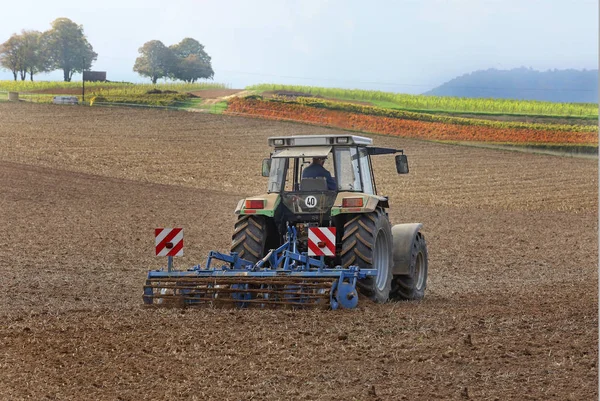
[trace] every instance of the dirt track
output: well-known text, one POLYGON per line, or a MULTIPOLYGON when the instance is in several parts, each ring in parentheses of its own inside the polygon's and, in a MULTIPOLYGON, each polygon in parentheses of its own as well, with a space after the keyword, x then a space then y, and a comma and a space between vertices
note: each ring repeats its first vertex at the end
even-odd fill
POLYGON ((597 399, 598 161, 444 145, 377 136, 376 144, 405 148, 411 168, 410 176, 398 177, 393 171, 393 159, 384 157, 375 161, 379 190, 392 198, 392 223, 422 221, 430 252, 429 288, 424 302, 376 305, 366 301, 355 311, 145 310, 141 304, 141 289, 147 269, 161 267, 153 252, 153 227, 184 226, 186 238, 185 258, 175 261, 180 267, 202 262, 209 249, 227 250, 234 218, 231 212, 240 197, 262 191, 267 182, 259 176, 260 160, 268 154, 266 139, 270 135, 338 132, 309 126, 195 113, 0 103, 0 320, 0 399, 245 399, 424 399, 597 399))

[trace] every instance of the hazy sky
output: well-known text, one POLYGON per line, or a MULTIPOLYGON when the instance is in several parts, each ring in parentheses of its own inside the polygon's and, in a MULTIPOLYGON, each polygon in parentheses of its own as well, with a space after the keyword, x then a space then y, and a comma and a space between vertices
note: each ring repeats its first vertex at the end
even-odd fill
MULTIPOLYGON (((169 46, 188 36, 197 39, 212 58, 215 80, 236 88, 256 83, 267 82, 372 89, 409 93, 421 93, 465 73, 487 68, 508 69, 524 66, 539 70, 575 68, 598 69, 598 0, 370 0, 246 0, 205 1, 201 0, 103 0, 99 1, 31 0, 24 3, 1 0, 0 43, 23 29, 48 30, 53 19, 66 17, 83 26, 87 38, 99 56, 92 69, 107 71, 108 80, 149 81, 131 71, 139 49, 145 41, 156 39, 169 46)), ((62 79, 59 71, 37 76, 38 80, 62 79)), ((11 72, 0 70, 0 79, 12 79, 11 72)), ((80 80, 82 75, 75 75, 73 80, 80 80)))

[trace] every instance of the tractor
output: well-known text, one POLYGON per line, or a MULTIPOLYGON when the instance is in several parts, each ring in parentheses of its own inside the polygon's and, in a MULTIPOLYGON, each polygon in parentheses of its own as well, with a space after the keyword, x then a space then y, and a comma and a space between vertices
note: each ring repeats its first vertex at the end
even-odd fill
POLYGON ((235 210, 237 216, 229 255, 211 250, 207 263, 185 271, 161 270, 150 271, 144 290, 144 302, 152 305, 175 297, 188 306, 229 302, 239 307, 291 305, 295 307, 326 305, 333 309, 356 307, 359 293, 381 304, 390 300, 418 300, 423 298, 426 287, 428 264, 427 246, 419 223, 391 225, 388 214, 389 197, 378 194, 371 160, 371 156, 394 155, 397 174, 409 173, 407 157, 402 150, 372 146, 372 139, 354 135, 310 135, 268 138, 268 144, 272 149, 271 156, 262 161, 262 175, 268 178, 267 193, 240 200, 235 210), (214 261, 222 261, 224 265, 214 267, 214 261))

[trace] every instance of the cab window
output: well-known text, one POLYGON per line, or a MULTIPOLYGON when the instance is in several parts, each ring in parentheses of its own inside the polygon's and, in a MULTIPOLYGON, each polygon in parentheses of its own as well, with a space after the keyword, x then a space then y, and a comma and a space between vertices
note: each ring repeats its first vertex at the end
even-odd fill
POLYGON ((363 148, 360 148, 359 153, 360 168, 362 176, 363 187, 363 192, 370 194, 374 194, 374 189, 368 154, 367 149, 363 148))
POLYGON ((286 165, 287 159, 283 158, 272 158, 271 166, 268 185, 268 192, 281 192, 286 165))
POLYGON ((298 164, 299 159, 295 159, 289 158, 288 160, 287 158, 288 166, 284 186, 284 192, 292 192, 297 190, 297 180, 294 176, 295 172, 295 168, 294 167, 297 162, 298 164))
POLYGON ((335 157, 336 171, 338 176, 337 179, 338 191, 362 191, 359 170, 359 161, 358 152, 355 147, 335 147, 335 157))

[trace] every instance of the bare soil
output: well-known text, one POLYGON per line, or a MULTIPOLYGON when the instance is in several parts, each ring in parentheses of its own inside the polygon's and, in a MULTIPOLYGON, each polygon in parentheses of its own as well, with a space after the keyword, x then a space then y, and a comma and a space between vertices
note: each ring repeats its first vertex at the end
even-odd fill
POLYGON ((235 217, 232 212, 239 198, 264 191, 266 180, 260 176, 260 160, 268 154, 267 137, 275 135, 337 133, 341 131, 310 126, 229 116, 169 111, 0 103, 0 372, 0 399, 121 400, 156 399, 224 400, 277 399, 338 400, 527 399, 585 400, 598 399, 598 161, 433 143, 374 135, 376 144, 405 149, 412 172, 406 176, 396 176, 391 155, 374 160, 379 192, 390 196, 392 222, 423 222, 430 256, 428 288, 424 302, 376 304, 362 298, 358 308, 352 311, 180 309, 147 309, 142 306, 142 288, 147 270, 161 267, 166 261, 153 256, 154 227, 184 226, 186 255, 175 262, 179 268, 203 262, 209 249, 227 250, 235 217))

